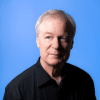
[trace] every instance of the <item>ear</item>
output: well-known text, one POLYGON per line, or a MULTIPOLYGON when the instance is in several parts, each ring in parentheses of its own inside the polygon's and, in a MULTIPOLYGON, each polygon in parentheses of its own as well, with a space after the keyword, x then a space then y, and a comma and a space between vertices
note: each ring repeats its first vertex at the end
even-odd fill
POLYGON ((74 41, 72 39, 71 48, 72 50, 73 47, 74 41))
POLYGON ((37 47, 39 48, 39 38, 36 38, 37 47))

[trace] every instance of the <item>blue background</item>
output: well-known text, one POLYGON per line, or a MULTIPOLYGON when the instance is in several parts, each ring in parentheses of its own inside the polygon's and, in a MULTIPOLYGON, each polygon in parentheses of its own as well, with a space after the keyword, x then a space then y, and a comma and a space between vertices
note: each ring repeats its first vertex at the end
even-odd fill
POLYGON ((100 0, 48 0, 0 0, 0 100, 2 100, 4 93, 6 85, 16 76, 26 69, 30 67, 31 65, 35 64, 40 54, 39 55, 39 50, 37 47, 36 43, 35 28, 35 24, 39 16, 46 11, 52 9, 60 9, 65 11, 65 12, 70 14, 74 19, 76 23, 77 28, 76 31, 76 35, 75 35, 73 48, 69 59, 68 62, 77 66, 81 68, 90 74, 94 81, 95 89, 97 100, 100 100, 100 49, 100 0))

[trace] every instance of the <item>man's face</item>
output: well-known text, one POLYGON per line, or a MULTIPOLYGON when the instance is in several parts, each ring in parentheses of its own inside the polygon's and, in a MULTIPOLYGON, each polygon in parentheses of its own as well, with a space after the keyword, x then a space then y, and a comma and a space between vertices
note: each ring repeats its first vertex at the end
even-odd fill
POLYGON ((64 63, 68 60, 70 53, 70 51, 72 47, 73 41, 71 37, 71 35, 70 37, 68 33, 67 33, 65 28, 67 28, 66 25, 65 21, 60 18, 61 19, 55 18, 49 18, 47 19, 46 19, 41 23, 40 28, 39 38, 37 38, 37 44, 40 50, 40 57, 41 55, 40 59, 42 62, 47 64, 53 66, 63 63, 64 63))

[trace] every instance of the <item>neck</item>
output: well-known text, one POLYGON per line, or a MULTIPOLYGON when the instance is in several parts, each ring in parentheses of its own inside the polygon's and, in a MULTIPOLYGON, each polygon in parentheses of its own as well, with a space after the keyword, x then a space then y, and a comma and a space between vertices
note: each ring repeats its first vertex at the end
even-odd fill
POLYGON ((58 65, 60 66, 52 66, 48 64, 45 62, 40 58, 40 62, 43 68, 48 74, 52 79, 56 79, 60 77, 61 77, 61 71, 64 64, 59 65, 61 64, 58 65))
POLYGON ((53 66, 50 66, 47 64, 42 60, 41 59, 40 57, 40 62, 44 70, 48 73, 51 78, 52 78, 52 76, 53 66))

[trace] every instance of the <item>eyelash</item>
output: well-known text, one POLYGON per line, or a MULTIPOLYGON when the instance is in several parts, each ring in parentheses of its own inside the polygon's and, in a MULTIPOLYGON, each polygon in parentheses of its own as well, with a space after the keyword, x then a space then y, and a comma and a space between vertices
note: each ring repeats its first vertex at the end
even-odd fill
POLYGON ((51 38, 51 36, 47 36, 46 39, 51 38))
POLYGON ((60 39, 67 39, 65 37, 61 37, 60 39))
MULTIPOLYGON (((62 41, 66 41, 66 37, 60 37, 58 38, 62 41)), ((51 39, 53 37, 49 36, 46 36, 46 39, 51 39)))

